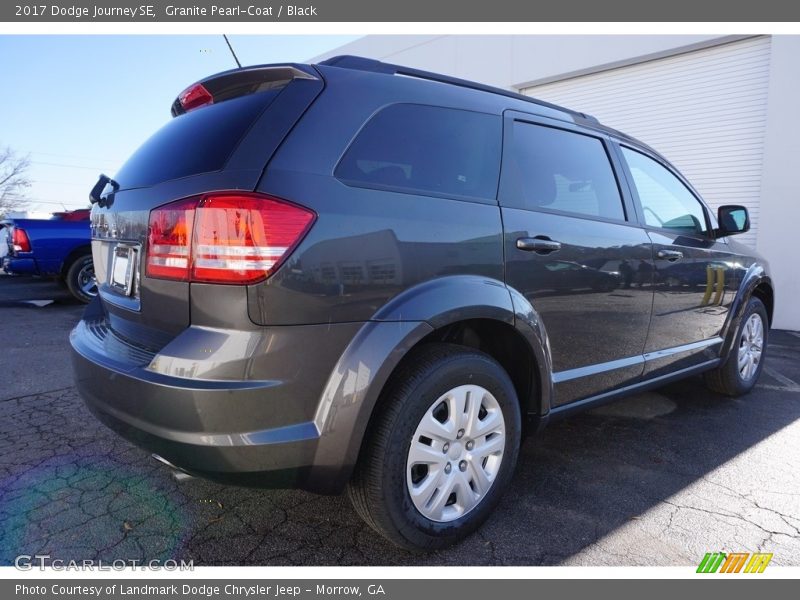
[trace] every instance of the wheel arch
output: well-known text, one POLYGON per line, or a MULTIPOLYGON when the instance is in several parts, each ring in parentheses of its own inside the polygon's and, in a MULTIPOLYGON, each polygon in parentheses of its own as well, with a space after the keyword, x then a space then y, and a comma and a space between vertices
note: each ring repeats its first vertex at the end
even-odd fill
POLYGON ((527 341, 514 326, 503 321, 487 318, 474 318, 452 322, 434 330, 417 343, 409 352, 410 354, 421 345, 438 342, 449 343, 477 350, 490 356, 501 365, 511 379, 517 395, 522 415, 539 414, 539 404, 541 379, 536 366, 537 362, 535 354, 527 341))
POLYGON ((85 243, 87 244, 82 244, 72 249, 62 262, 59 272, 59 276, 62 278, 66 277, 68 270, 74 262, 76 260, 82 256, 87 255, 91 256, 92 252, 91 243, 85 243))
POLYGON ((723 336, 724 342, 720 352, 721 358, 725 361, 734 345, 738 329, 750 298, 755 297, 763 302, 767 311, 769 326, 771 326, 774 312, 774 286, 766 265, 759 261, 753 263, 746 271, 738 288, 737 293, 730 307, 728 319, 723 329, 723 336))
POLYGON ((310 480, 317 491, 335 493, 341 490, 349 479, 358 458, 369 423, 378 407, 382 391, 398 368, 420 345, 444 340, 481 350, 494 358, 507 370, 519 395, 523 414, 545 417, 548 412, 552 387, 550 372, 549 346, 539 326, 540 321, 526 301, 528 310, 521 306, 521 300, 500 281, 478 276, 450 276, 423 283, 400 294, 376 313, 373 320, 367 321, 345 350, 330 376, 320 399, 314 421, 319 432, 319 441, 310 480), (526 369, 524 361, 531 361, 526 369))
POLYGON ((773 319, 774 307, 774 290, 770 281, 766 280, 761 280, 753 289, 752 296, 756 297, 762 301, 766 307, 769 327, 771 327, 773 319))

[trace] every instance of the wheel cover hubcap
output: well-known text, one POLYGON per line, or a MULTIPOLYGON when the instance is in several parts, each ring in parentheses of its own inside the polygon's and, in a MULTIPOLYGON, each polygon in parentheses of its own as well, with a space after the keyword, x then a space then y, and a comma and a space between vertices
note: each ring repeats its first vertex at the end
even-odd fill
POLYGON ((496 480, 503 459, 505 442, 505 423, 501 407, 495 397, 485 388, 475 385, 462 385, 450 390, 438 398, 427 410, 412 437, 407 458, 407 488, 414 506, 424 517, 437 522, 448 522, 460 518, 475 508, 485 497, 496 480))
POLYGON ((759 314, 754 313, 747 320, 744 325, 740 339, 738 358, 738 366, 740 377, 745 381, 749 381, 755 376, 762 358, 764 341, 764 328, 762 319, 759 314))

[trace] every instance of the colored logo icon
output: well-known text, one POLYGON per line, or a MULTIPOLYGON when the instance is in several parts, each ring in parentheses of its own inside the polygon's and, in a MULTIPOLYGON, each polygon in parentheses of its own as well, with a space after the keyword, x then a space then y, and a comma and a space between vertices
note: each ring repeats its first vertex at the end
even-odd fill
POLYGON ((712 553, 706 553, 696 570, 697 573, 763 573, 766 568, 773 557, 773 553, 734 553, 714 552, 712 553))

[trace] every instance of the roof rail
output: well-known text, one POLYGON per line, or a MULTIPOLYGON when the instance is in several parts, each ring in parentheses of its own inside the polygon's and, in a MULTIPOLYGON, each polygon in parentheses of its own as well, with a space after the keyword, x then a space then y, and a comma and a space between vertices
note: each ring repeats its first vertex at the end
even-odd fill
POLYGON ((535 104, 560 111, 594 124, 600 123, 594 116, 573 110, 528 96, 499 88, 441 74, 383 62, 373 59, 350 55, 339 55, 318 63, 322 65, 394 75, 403 75, 491 93, 535 104))

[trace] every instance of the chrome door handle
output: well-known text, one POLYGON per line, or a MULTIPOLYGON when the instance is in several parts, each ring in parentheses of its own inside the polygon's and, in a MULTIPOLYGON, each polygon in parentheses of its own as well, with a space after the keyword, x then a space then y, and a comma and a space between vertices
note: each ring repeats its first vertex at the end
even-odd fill
POLYGON ((526 238, 518 238, 516 241, 516 247, 521 250, 526 251, 532 251, 541 254, 548 254, 557 251, 561 249, 561 243, 542 236, 540 237, 526 238))
POLYGON ((661 259, 665 259, 672 262, 676 261, 680 259, 684 256, 682 252, 673 250, 668 250, 662 249, 657 252, 657 257, 661 259))

